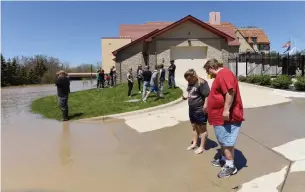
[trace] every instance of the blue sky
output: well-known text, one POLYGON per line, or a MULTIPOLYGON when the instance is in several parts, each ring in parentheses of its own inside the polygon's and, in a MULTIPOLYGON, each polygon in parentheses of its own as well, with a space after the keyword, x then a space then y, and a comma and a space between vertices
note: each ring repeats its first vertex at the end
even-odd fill
POLYGON ((83 63, 90 63, 95 64, 101 61, 101 37, 106 36, 118 36, 120 24, 137 24, 144 23, 148 21, 176 21, 190 14, 204 21, 208 21, 209 12, 213 11, 217 11, 221 12, 221 21, 227 21, 232 23, 238 27, 251 25, 263 28, 267 34, 271 42, 271 50, 282 51, 284 50, 280 47, 292 37, 293 42, 296 41, 298 49, 305 49, 305 2, 87 2, 83 2, 2 2, 2 52, 5 57, 10 57, 23 55, 28 56, 38 54, 42 54, 57 57, 63 61, 68 62, 72 65, 77 65, 83 63))

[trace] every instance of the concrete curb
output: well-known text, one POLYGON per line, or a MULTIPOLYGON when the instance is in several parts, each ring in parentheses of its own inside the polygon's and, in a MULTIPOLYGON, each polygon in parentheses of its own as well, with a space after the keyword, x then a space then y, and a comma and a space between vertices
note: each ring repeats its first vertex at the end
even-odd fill
POLYGON ((89 121, 102 120, 117 119, 130 116, 137 115, 141 113, 150 112, 156 110, 165 108, 170 107, 174 105, 176 105, 183 102, 184 100, 180 98, 178 99, 173 101, 162 105, 160 105, 153 107, 143 109, 139 110, 122 113, 110 115, 102 116, 95 117, 82 119, 76 120, 76 122, 85 122, 89 121))
POLYGON ((305 98, 305 92, 296 92, 284 90, 278 89, 256 85, 248 83, 243 82, 239 82, 239 83, 244 85, 249 86, 260 88, 261 88, 273 91, 273 93, 274 93, 281 96, 291 98, 305 98))

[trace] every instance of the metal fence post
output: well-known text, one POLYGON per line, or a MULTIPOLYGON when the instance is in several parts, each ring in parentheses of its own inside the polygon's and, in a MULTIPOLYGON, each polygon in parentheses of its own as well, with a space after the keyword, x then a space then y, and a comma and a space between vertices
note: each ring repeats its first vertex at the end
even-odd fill
POLYGON ((261 65, 262 63, 261 73, 262 75, 265 70, 265 66, 266 58, 265 54, 262 53, 261 56, 262 60, 261 65))
POLYGON ((276 77, 278 74, 278 67, 280 63, 280 58, 279 51, 277 55, 277 59, 276 72, 276 77))
POLYGON ((290 59, 289 53, 288 51, 287 63, 286 74, 289 75, 289 71, 290 59))
POLYGON ((246 56, 246 78, 248 75, 248 58, 246 56))
POLYGON ((302 75, 304 78, 304 74, 305 68, 304 70, 305 66, 305 55, 301 55, 301 63, 302 75))
POLYGON ((236 77, 238 77, 238 57, 236 56, 235 60, 236 58, 236 77))

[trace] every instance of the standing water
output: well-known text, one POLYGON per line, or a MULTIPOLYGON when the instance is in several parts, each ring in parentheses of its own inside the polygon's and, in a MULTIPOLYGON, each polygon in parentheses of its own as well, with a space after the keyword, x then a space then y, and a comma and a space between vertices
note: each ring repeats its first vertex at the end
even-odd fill
MULTIPOLYGON (((3 88, 1 94, 1 133, 1 160, 2 166, 1 173, 1 191, 18 191, 22 192, 31 191, 96 191, 100 183, 97 178, 103 179, 102 173, 107 172, 107 168, 111 158, 102 158, 108 153, 113 152, 119 143, 118 140, 117 129, 123 126, 121 122, 108 125, 102 124, 85 124, 73 122, 60 122, 53 120, 43 119, 40 115, 32 114, 29 108, 33 100, 46 96, 57 94, 55 85, 43 85, 39 86, 18 87, 3 88)), ((82 81, 71 81, 71 92, 87 89, 90 89, 97 83, 94 81, 84 85, 82 81)))

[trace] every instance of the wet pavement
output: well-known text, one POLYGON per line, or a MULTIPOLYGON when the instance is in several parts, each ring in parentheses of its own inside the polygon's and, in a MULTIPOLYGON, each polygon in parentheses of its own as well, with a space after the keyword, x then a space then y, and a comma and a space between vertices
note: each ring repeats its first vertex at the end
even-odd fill
POLYGON ((62 126, 49 127, 42 123, 40 127, 33 129, 34 133, 26 130, 20 131, 11 131, 3 133, 2 168, 2 188, 8 190, 14 190, 37 189, 53 191, 120 191, 124 188, 124 191, 200 191, 204 190, 219 191, 230 191, 236 186, 262 175, 279 170, 288 164, 286 160, 279 158, 278 155, 244 136, 240 136, 236 154, 238 158, 237 166, 240 170, 239 174, 226 180, 217 179, 216 173, 221 169, 212 167, 210 163, 216 152, 215 138, 211 130, 211 141, 209 145, 214 148, 199 156, 185 150, 191 137, 189 123, 182 123, 173 127, 143 134, 138 133, 119 122, 112 122, 105 125, 93 124, 61 123, 62 126), (262 166, 262 162, 270 161, 274 163, 262 166), (255 149, 255 153, 250 149, 255 149))
POLYGON ((285 185, 283 189, 283 192, 304 192, 305 190, 305 181, 304 183, 305 175, 305 171, 301 172, 290 173, 287 178, 285 185))
POLYGON ((250 109, 246 109, 245 114, 245 118, 246 120, 243 125, 242 132, 246 134, 260 143, 270 148, 272 148, 297 139, 305 138, 305 99, 293 99, 292 102, 270 106, 250 109))
MULTIPOLYGON (((240 170, 236 176, 225 179, 218 179, 216 175, 220 169, 212 167, 210 163, 218 149, 212 128, 209 126, 210 144, 211 149, 202 155, 196 155, 186 150, 191 137, 191 126, 187 121, 174 126, 145 133, 140 133, 130 128, 124 122, 115 120, 102 123, 91 124, 71 122, 63 123, 51 120, 45 120, 29 112, 28 106, 33 99, 47 95, 56 93, 55 87, 49 85, 38 88, 33 87, 27 88, 2 89, 2 178, 2 191, 23 191, 36 190, 58 192, 109 191, 140 191, 182 191, 231 191, 244 183, 266 174, 278 171, 289 165, 289 161, 273 151, 271 148, 299 138, 305 138, 304 120, 305 108, 305 100, 295 100, 289 103, 254 109, 245 109, 246 120, 241 131, 236 148, 237 165, 240 170)), ((289 174, 283 191, 305 191, 301 181, 305 179, 303 171, 289 174)), ((71 85, 72 91, 84 89, 80 82, 71 85)))

